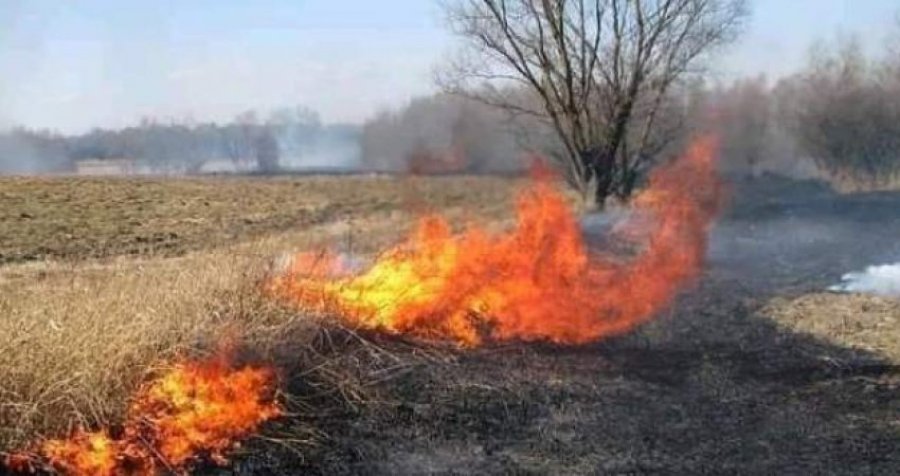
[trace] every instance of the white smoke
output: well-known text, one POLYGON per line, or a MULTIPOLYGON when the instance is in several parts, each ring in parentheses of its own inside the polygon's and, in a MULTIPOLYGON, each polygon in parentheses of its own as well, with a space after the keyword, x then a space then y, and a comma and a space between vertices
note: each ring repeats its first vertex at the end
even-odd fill
POLYGON ((871 266, 862 272, 854 272, 845 274, 842 278, 842 283, 829 287, 829 291, 855 293, 866 293, 887 296, 900 296, 900 263, 885 265, 871 266))
MULTIPOLYGON (((336 259, 330 272, 334 274, 334 277, 355 273, 363 269, 371 263, 355 254, 345 252, 337 253, 336 259)), ((276 275, 281 275, 287 273, 292 267, 297 257, 296 252, 284 252, 274 257, 270 263, 270 271, 276 275)))

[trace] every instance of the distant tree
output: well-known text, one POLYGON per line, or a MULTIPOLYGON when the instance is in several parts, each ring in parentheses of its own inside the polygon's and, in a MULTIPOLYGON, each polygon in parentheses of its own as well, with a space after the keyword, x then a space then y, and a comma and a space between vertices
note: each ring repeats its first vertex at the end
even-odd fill
POLYGON ((671 138, 660 136, 657 121, 672 86, 678 79, 697 68, 704 53, 733 38, 745 13, 744 0, 455 0, 446 5, 451 28, 469 42, 467 54, 447 69, 441 80, 447 90, 472 97, 515 114, 537 117, 554 129, 562 147, 555 154, 572 186, 600 207, 611 193, 627 198, 652 159, 652 151, 671 138), (510 95, 514 85, 529 91, 524 102, 521 95, 510 95))
POLYGON ((259 126, 256 111, 245 111, 235 117, 233 121, 221 130, 221 135, 225 154, 232 162, 238 168, 255 159, 255 143, 257 135, 257 130, 259 126))
POLYGON ((804 71, 784 81, 779 87, 779 94, 785 98, 783 112, 805 151, 815 159, 820 168, 834 176, 876 182, 887 179, 900 172, 900 84, 891 77, 889 63, 880 64, 866 58, 856 40, 851 38, 840 41, 836 49, 830 49, 820 45, 813 53, 809 64, 804 71))
POLYGON ((241 127, 236 124, 229 124, 220 128, 219 131, 222 152, 226 158, 230 160, 235 167, 239 167, 250 155, 251 144, 248 143, 241 127))
POLYGON ((463 97, 440 93, 431 96, 414 99, 408 106, 396 111, 382 111, 364 123, 361 142, 363 164, 371 169, 400 171, 413 170, 419 173, 456 172, 484 173, 516 171, 522 168, 521 155, 528 145, 520 142, 515 134, 520 128, 510 123, 506 116, 496 109, 463 97))
POLYGON ((261 128, 255 140, 255 151, 258 170, 265 173, 272 173, 279 170, 279 160, 280 156, 279 145, 272 132, 269 128, 261 128))
POLYGON ((900 9, 895 16, 894 26, 888 38, 886 49, 886 56, 882 73, 885 75, 885 80, 889 86, 894 91, 900 91, 900 9))
MULTIPOLYGON (((893 28, 889 35, 887 43, 887 49, 889 65, 892 67, 900 67, 900 10, 899 8, 895 14, 893 28)), ((900 70, 895 70, 896 73, 900 73, 900 70)))

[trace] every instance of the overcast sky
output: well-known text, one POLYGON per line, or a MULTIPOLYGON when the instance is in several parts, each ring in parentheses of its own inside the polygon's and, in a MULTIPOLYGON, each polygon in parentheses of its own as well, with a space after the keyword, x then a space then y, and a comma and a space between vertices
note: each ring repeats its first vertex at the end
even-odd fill
MULTIPOLYGON (((433 91, 432 70, 453 48, 454 39, 442 29, 436 2, 423 0, 133 0, 0 0, 0 125, 19 124, 76 133, 95 126, 118 127, 147 117, 226 121, 243 110, 302 104, 318 110, 325 121, 361 122, 380 108, 401 106, 413 96, 433 91)), ((809 45, 816 39, 833 37, 836 32, 858 33, 868 48, 881 46, 900 4, 897 0, 751 0, 753 15, 742 40, 723 54, 719 72, 722 78, 761 72, 777 77, 803 64, 809 45)))

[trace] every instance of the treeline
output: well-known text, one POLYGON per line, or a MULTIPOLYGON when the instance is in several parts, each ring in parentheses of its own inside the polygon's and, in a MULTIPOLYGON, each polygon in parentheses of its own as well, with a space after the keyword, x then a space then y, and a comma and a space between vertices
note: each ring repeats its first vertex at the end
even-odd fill
MULTIPOLYGON (((843 39, 830 46, 820 45, 812 51, 808 64, 795 74, 773 81, 763 76, 744 78, 725 84, 689 78, 673 87, 659 110, 653 133, 659 146, 652 150, 656 162, 678 152, 686 138, 699 131, 717 131, 722 143, 722 168, 730 175, 757 175, 767 172, 805 178, 816 176, 874 184, 895 180, 900 171, 900 51, 890 51, 867 56, 854 39, 843 39)), ((364 125, 362 136, 362 163, 377 169, 418 172, 490 172, 519 170, 527 166, 532 151, 551 157, 559 145, 549 127, 524 115, 515 116, 472 99, 444 94, 414 100, 405 109, 381 113, 364 125)))
POLYGON ((383 111, 365 123, 361 137, 362 159, 366 167, 375 170, 418 173, 491 173, 516 171, 522 168, 523 132, 529 132, 527 126, 518 121, 512 121, 499 110, 475 101, 448 94, 438 94, 413 100, 407 107, 396 111, 383 111))
POLYGON ((193 173, 204 169, 219 170, 272 172, 282 168, 317 167, 353 167, 358 165, 359 126, 350 125, 323 125, 315 111, 300 107, 276 110, 263 119, 251 111, 239 115, 232 121, 226 124, 179 122, 164 123, 145 118, 139 125, 118 129, 95 129, 82 135, 64 136, 44 131, 35 131, 19 128, 0 134, 0 172, 12 173, 73 172, 78 161, 124 159, 134 163, 131 171, 151 173, 193 173))
MULTIPOLYGON (((528 116, 513 114, 466 97, 441 93, 413 100, 405 109, 383 112, 364 124, 362 136, 362 160, 369 167, 385 170, 431 173, 462 172, 468 173, 521 171, 528 167, 534 154, 553 158, 561 146, 551 126, 528 116)), ((743 173, 757 166, 765 152, 760 150, 765 144, 762 135, 770 133, 769 89, 763 78, 739 81, 728 87, 709 87, 701 81, 688 81, 673 88, 659 108, 655 126, 652 132, 658 147, 651 150, 658 156, 677 151, 686 137, 693 131, 715 126, 725 138, 730 159, 727 169, 736 173, 743 173)), ((524 97, 528 94, 524 91, 516 91, 524 97)))
POLYGON ((695 97, 711 110, 712 121, 722 133, 726 165, 751 173, 769 170, 791 174, 814 174, 838 181, 856 183, 870 188, 891 183, 900 173, 900 55, 889 51, 876 56, 867 56, 853 38, 840 40, 832 46, 819 45, 811 52, 809 63, 798 73, 769 84, 763 77, 737 81, 728 87, 707 91, 695 97))
POLYGON ((779 83, 773 92, 780 106, 779 117, 796 138, 804 150, 822 170, 840 179, 862 180, 877 185, 881 182, 894 180, 900 172, 900 50, 887 50, 883 56, 875 58, 865 56, 858 42, 848 38, 831 49, 821 47, 813 54, 809 67, 804 71, 779 83))
MULTIPOLYGON (((74 171, 77 161, 123 159, 133 160, 136 170, 151 173, 183 173, 224 170, 272 172, 281 168, 332 167, 411 173, 502 173, 526 169, 534 152, 552 158, 561 146, 551 126, 525 114, 517 115, 462 96, 442 93, 414 100, 405 108, 380 113, 362 125, 323 125, 315 111, 300 107, 273 111, 264 118, 247 111, 228 123, 161 122, 148 119, 137 125, 117 130, 97 129, 75 137, 19 128, 0 133, 0 172, 21 174, 74 171)), ((688 78, 672 87, 658 108, 647 157, 641 162, 656 163, 679 151, 687 138, 698 131, 717 131, 723 142, 723 169, 732 175, 757 175, 767 171, 798 177, 820 176, 872 186, 890 183, 900 177, 900 49, 867 56, 853 39, 815 48, 807 65, 794 75, 771 82, 763 77, 741 79, 726 85, 688 78)), ((524 102, 530 100, 524 91, 509 91, 522 96, 524 102)))

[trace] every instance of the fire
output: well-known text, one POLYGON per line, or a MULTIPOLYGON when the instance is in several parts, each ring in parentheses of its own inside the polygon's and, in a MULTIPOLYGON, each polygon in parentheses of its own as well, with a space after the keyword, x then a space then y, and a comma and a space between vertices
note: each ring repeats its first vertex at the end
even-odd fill
POLYGON ((611 253, 591 252, 584 242, 578 222, 562 196, 548 180, 538 180, 518 198, 516 227, 504 234, 493 235, 475 226, 460 234, 453 234, 447 221, 439 216, 425 216, 406 241, 382 254, 371 267, 357 274, 345 268, 335 253, 300 254, 286 273, 274 279, 269 288, 277 295, 303 308, 336 313, 357 326, 427 339, 448 340, 464 346, 477 346, 488 340, 544 340, 565 344, 585 343, 628 331, 651 318, 674 298, 675 294, 702 271, 709 229, 720 205, 721 189, 715 170, 716 141, 708 136, 696 141, 680 159, 653 172, 648 187, 635 198, 632 217, 624 228, 642 235, 642 250, 629 260, 611 253))
POLYGON ((44 443, 42 449, 49 461, 63 470, 75 474, 116 475, 117 455, 124 452, 126 447, 113 440, 103 431, 88 433, 89 432, 78 431, 67 440, 49 440, 44 443))
MULTIPOLYGON (((78 431, 66 439, 43 441, 35 451, 62 474, 107 476, 133 474, 153 475, 161 471, 178 472, 201 455, 207 455, 219 462, 224 462, 224 455, 239 439, 252 433, 264 422, 279 415, 281 410, 271 397, 275 374, 270 369, 247 367, 233 370, 225 357, 218 357, 210 360, 180 363, 138 389, 131 403, 125 423, 115 438, 105 429, 92 432, 78 431)), ((37 459, 25 454, 16 454, 7 458, 6 465, 17 472, 28 472, 37 459)))

